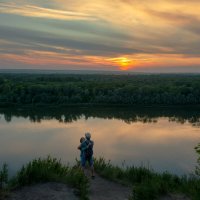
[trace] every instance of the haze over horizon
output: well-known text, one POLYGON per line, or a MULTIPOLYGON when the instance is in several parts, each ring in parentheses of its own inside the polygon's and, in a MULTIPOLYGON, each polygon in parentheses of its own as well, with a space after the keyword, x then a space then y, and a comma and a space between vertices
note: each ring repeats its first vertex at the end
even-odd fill
POLYGON ((71 70, 106 70, 111 71, 120 70, 124 70, 136 72, 165 72, 200 73, 200 0, 194 0, 189 1, 183 0, 157 0, 153 1, 147 0, 116 0, 112 1, 100 0, 4 0, 0 0, 0 69, 26 69, 71 70))

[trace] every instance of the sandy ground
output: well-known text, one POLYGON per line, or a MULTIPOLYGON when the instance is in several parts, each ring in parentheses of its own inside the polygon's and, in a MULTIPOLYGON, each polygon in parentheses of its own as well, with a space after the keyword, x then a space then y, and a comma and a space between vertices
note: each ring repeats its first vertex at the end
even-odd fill
MULTIPOLYGON (((65 184, 57 183, 53 183, 49 182, 51 183, 38 184, 36 185, 23 187, 23 188, 13 192, 10 195, 6 200, 77 200, 79 199, 74 193, 75 190, 66 186, 65 184)), ((96 174, 95 179, 90 179, 90 190, 89 199, 92 200, 128 200, 128 198, 131 193, 131 188, 126 187, 120 184, 106 180, 97 175, 96 174)), ((160 200, 189 200, 188 198, 182 195, 170 195, 160 198, 160 200)))
POLYGON ((51 183, 38 184, 36 185, 23 187, 22 189, 12 192, 6 200, 78 200, 79 198, 74 195, 73 190, 73 189, 68 187, 64 184, 57 183, 53 183, 49 182, 51 183))
POLYGON ((121 185, 114 182, 108 181, 98 176, 96 176, 94 180, 91 180, 90 189, 90 194, 89 196, 90 200, 128 200, 128 198, 131 192, 131 188, 126 187, 121 185))
MULTIPOLYGON (((23 187, 23 188, 13 192, 10 195, 6 200, 76 200, 80 199, 76 196, 75 197, 74 191, 72 188, 68 188, 66 185, 58 183, 46 183, 42 184, 38 184, 36 185, 23 187)), ((97 175, 96 174, 95 179, 90 179, 90 192, 89 199, 92 200, 128 200, 128 197, 131 192, 131 189, 123 186, 119 184, 109 181, 106 180, 97 175)))

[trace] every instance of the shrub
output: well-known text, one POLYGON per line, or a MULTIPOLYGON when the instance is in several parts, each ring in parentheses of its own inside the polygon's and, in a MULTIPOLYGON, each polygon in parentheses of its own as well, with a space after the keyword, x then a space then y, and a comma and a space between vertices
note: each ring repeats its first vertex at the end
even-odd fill
POLYGON ((0 171, 0 190, 3 189, 5 183, 6 185, 8 181, 8 167, 6 163, 4 163, 1 170, 0 171))
POLYGON ((200 143, 195 147, 196 152, 199 154, 198 160, 197 158, 197 163, 196 170, 195 171, 196 175, 200 177, 200 143))
POLYGON ((0 199, 4 197, 5 195, 6 197, 7 192, 7 188, 6 188, 8 181, 8 168, 7 164, 4 163, 2 167, 2 169, 0 169, 0 199))

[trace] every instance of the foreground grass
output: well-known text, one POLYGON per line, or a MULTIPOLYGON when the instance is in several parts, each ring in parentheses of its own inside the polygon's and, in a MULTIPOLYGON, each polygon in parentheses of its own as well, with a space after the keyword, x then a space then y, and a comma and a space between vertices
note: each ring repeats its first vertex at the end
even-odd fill
MULTIPOLYGON (((198 166, 196 169, 196 176, 194 175, 188 176, 190 177, 184 176, 180 177, 166 172, 162 173, 157 173, 150 169, 143 167, 131 167, 121 168, 117 166, 113 166, 110 161, 106 161, 104 158, 95 159, 94 166, 96 172, 105 178, 114 181, 120 182, 133 188, 130 200, 155 200, 164 195, 171 193, 179 193, 187 195, 192 200, 200 200, 200 169, 198 166)), ((88 200, 89 182, 87 178, 82 172, 78 166, 78 164, 72 167, 68 166, 62 164, 60 160, 49 156, 43 159, 39 158, 32 161, 23 166, 18 172, 12 179, 8 180, 8 170, 7 165, 3 165, 2 169, 0 169, 0 199, 6 196, 8 192, 19 187, 45 182, 59 182, 64 183, 68 185, 77 189, 81 200, 88 200)), ((200 152, 200 145, 195 149, 200 152)))
POLYGON ((144 167, 135 167, 119 168, 121 167, 111 165, 110 161, 107 162, 104 158, 95 159, 95 171, 104 177, 110 180, 116 181, 132 186, 133 188, 130 200, 153 200, 157 199, 161 196, 170 193, 179 193, 184 194, 188 196, 193 200, 200 200, 200 180, 197 176, 193 176, 187 177, 186 176, 180 177, 167 173, 167 172, 160 174, 153 171, 144 167))
POLYGON ((68 185, 77 189, 81 200, 87 200, 88 198, 88 194, 89 182, 87 178, 82 172, 78 166, 74 166, 72 167, 63 165, 59 159, 48 157, 44 159, 39 158, 32 161, 22 167, 17 174, 17 175, 8 181, 6 187, 0 189, 0 197, 5 195, 6 191, 14 189, 19 187, 38 183, 49 182, 57 182, 64 183, 68 185))

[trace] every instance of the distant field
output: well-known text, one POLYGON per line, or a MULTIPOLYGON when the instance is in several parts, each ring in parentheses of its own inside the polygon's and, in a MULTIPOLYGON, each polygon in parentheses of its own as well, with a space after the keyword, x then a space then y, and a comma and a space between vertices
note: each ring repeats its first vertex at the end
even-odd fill
POLYGON ((15 104, 20 105, 45 105, 43 104, 52 105, 91 104, 106 105, 104 104, 111 105, 200 105, 200 75, 184 74, 180 75, 174 74, 135 75, 107 74, 108 75, 94 74, 20 74, 0 73, 0 105, 11 105, 15 104))

